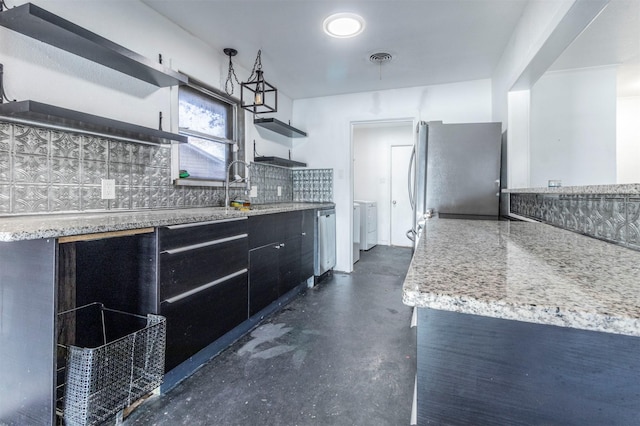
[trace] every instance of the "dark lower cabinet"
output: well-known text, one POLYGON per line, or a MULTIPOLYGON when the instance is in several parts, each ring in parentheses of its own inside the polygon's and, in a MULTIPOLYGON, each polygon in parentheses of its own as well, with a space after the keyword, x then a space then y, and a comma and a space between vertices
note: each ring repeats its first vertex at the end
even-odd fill
POLYGON ((191 289, 214 280, 234 273, 247 267, 247 238, 243 238, 219 244, 195 248, 190 250, 174 252, 170 251, 161 252, 160 257, 161 268, 160 273, 161 300, 173 297, 191 289))
POLYGON ((173 302, 164 301, 161 305, 161 312, 167 319, 167 342, 165 363, 167 372, 247 319, 247 314, 246 310, 248 297, 247 280, 247 272, 240 275, 173 302))
POLYGON ((315 209, 249 217, 249 315, 253 315, 313 275, 314 260, 313 255, 314 241, 315 209))
POLYGON ((278 285, 278 291, 279 295, 283 295, 301 283, 301 274, 300 270, 301 260, 301 238, 300 234, 295 236, 292 236, 281 245, 279 260, 279 269, 280 275, 278 285))
POLYGON ((262 247, 250 250, 249 253, 249 316, 253 315, 277 299, 279 295, 278 287, 280 276, 279 263, 281 247, 279 242, 273 242, 262 247))
POLYGON ((158 230, 159 240, 160 314, 167 318, 167 342, 165 371, 171 370, 247 319, 248 293, 248 244, 247 219, 243 218, 204 223, 198 223, 163 227, 158 230))
POLYGON ((314 234, 315 228, 316 210, 304 210, 301 214, 302 216, 300 254, 300 274, 299 281, 306 280, 314 275, 314 234))
POLYGON ((313 275, 313 257, 315 210, 310 210, 252 216, 243 220, 235 219, 206 223, 171 226, 159 228, 159 285, 160 314, 167 318, 167 336, 166 371, 173 369, 241 323, 251 316, 256 314, 313 275))
POLYGON ((640 425, 640 337, 584 330, 423 308, 419 308, 417 336, 417 425, 481 425, 492 426, 515 425, 640 425))

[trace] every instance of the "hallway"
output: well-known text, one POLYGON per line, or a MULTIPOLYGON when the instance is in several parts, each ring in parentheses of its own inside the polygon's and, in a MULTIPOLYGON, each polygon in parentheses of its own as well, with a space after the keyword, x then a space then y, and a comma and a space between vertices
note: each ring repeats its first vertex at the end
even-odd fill
POLYGON ((377 246, 363 253, 352 274, 336 273, 312 289, 307 290, 282 310, 269 318, 167 394, 149 400, 130 415, 123 423, 128 426, 162 425, 409 425, 416 364, 415 329, 410 328, 411 308, 402 304, 402 283, 411 258, 411 249, 377 246))

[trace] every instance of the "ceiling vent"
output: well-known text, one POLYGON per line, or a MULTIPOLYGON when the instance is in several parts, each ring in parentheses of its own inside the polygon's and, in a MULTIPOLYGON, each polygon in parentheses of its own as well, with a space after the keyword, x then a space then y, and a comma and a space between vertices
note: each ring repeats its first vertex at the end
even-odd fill
POLYGON ((379 64, 390 61, 392 60, 392 56, 390 53, 382 52, 377 52, 379 53, 374 53, 370 55, 369 60, 374 63, 379 64))
POLYGON ((382 80, 382 64, 386 62, 390 62, 392 60, 392 56, 390 53, 382 52, 378 52, 370 55, 369 59, 372 63, 380 65, 379 66, 379 80, 382 80))

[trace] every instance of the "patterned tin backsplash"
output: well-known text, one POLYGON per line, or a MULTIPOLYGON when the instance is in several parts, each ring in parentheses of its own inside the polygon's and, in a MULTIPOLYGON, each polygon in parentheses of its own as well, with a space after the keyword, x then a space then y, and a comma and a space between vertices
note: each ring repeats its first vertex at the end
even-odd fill
POLYGON ((525 194, 510 194, 510 212, 537 220, 569 230, 625 246, 640 251, 640 198, 636 195, 573 195, 525 194))
POLYGON ((293 171, 293 202, 332 202, 333 198, 333 169, 297 169, 293 171))
POLYGON ((292 169, 285 168, 271 165, 256 163, 251 163, 250 170, 250 181, 252 186, 257 184, 258 190, 258 196, 250 200, 254 204, 266 204, 282 202, 291 202, 293 198, 292 169), (281 187, 281 195, 278 197, 278 187, 281 187))
MULTIPOLYGON (((125 142, 107 138, 40 128, 19 124, 0 122, 0 215, 15 215, 37 213, 56 213, 86 211, 105 211, 222 206, 224 202, 224 188, 189 186, 174 186, 171 180, 171 150, 170 146, 125 142), (116 180, 116 200, 101 200, 101 181, 104 177, 116 180)), ((272 166, 252 164, 252 182, 258 186, 258 197, 251 200, 257 204, 280 202, 290 202, 294 199, 293 186, 293 171, 272 166), (277 186, 281 187, 281 197, 277 196, 277 186)), ((233 198, 246 198, 243 189, 232 189, 229 194, 233 198)))

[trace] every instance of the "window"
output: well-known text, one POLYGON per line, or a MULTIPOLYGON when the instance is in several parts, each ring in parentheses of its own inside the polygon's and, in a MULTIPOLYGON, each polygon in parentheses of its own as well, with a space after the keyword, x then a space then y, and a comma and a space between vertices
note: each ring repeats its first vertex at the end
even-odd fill
POLYGON ((180 86, 179 93, 179 133, 188 137, 188 143, 179 145, 179 169, 189 172, 189 178, 216 181, 225 181, 228 164, 234 159, 234 144, 241 142, 238 131, 241 127, 238 122, 242 115, 238 113, 238 103, 231 98, 212 89, 207 89, 198 85, 180 86))

